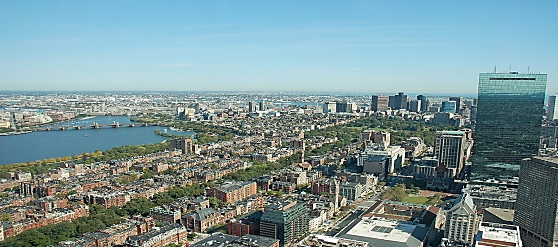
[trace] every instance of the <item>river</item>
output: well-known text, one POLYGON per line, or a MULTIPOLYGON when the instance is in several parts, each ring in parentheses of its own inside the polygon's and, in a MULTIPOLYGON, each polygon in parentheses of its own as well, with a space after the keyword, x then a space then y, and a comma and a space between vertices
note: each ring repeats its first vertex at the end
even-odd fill
MULTIPOLYGON (((160 136, 155 134, 153 130, 158 129, 162 132, 167 129, 167 133, 172 134, 192 136, 195 132, 181 132, 173 131, 165 127, 159 126, 153 126, 145 127, 141 126, 131 127, 125 125, 117 128, 104 127, 100 129, 91 129, 90 127, 79 130, 72 129, 64 130, 39 131, 26 134, 6 136, 0 136, 0 165, 26 162, 66 156, 79 155, 83 153, 90 153, 100 149, 102 151, 109 150, 114 147, 128 145, 137 145, 161 142, 170 138, 160 136)), ((79 119, 55 124, 55 126, 79 126, 92 125, 94 121, 100 125, 116 122, 123 124, 131 123, 130 118, 126 116, 99 116, 94 118, 84 119, 79 119)))

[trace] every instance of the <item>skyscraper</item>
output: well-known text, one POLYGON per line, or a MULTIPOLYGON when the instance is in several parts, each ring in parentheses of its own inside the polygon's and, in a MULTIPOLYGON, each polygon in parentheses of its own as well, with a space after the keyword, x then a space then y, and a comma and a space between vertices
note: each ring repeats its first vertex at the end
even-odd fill
POLYGON ((463 107, 464 101, 463 97, 449 97, 449 101, 455 101, 456 103, 456 112, 457 112, 463 107))
POLYGON ((547 120, 553 120, 558 119, 558 97, 555 95, 551 96, 549 96, 548 101, 547 116, 547 120))
POLYGON ((256 103, 252 101, 249 101, 248 104, 248 109, 249 107, 248 111, 251 112, 256 112, 256 103))
POLYGON ((519 176, 519 165, 522 159, 534 156, 538 153, 543 113, 543 108, 547 79, 547 74, 519 74, 515 72, 509 73, 481 73, 479 77, 478 97, 475 132, 475 144, 473 150, 473 156, 472 179, 479 179, 504 176, 519 176))
POLYGON ((408 97, 403 92, 399 92, 397 95, 393 96, 393 98, 390 95, 390 101, 389 103, 393 109, 407 109, 407 105, 408 97), (393 102, 391 102, 392 100, 393 99, 393 102))
POLYGON ((515 205, 514 224, 519 226, 521 230, 521 236, 525 246, 536 246, 553 247, 558 246, 558 157, 533 157, 524 159, 521 165, 520 174, 520 181, 515 205))
POLYGON ((421 108, 421 100, 410 100, 408 104, 408 110, 412 112, 419 112, 424 111, 421 108))
POLYGON ((421 101, 421 106, 420 108, 422 112, 426 112, 429 111, 430 103, 430 101, 427 96, 422 95, 418 95, 416 99, 421 101))
POLYGON ((457 103, 454 101, 443 101, 442 103, 441 112, 456 113, 457 107, 457 103))
POLYGON ((373 95, 372 98, 371 106, 371 110, 375 112, 384 111, 386 111, 388 108, 389 97, 385 95, 373 95))

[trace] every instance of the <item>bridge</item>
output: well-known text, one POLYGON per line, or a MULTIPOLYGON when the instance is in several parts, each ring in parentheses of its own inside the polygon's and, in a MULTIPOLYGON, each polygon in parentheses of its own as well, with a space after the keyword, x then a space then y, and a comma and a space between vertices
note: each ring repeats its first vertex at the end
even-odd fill
POLYGON ((133 123, 121 124, 117 122, 113 122, 112 124, 99 124, 95 122, 94 121, 92 125, 66 126, 53 126, 36 128, 30 129, 33 131, 41 131, 62 130, 75 130, 88 129, 86 128, 93 129, 99 129, 108 127, 113 128, 119 128, 124 126, 131 127, 141 126, 142 127, 153 126, 157 126, 160 124, 158 123, 133 123))

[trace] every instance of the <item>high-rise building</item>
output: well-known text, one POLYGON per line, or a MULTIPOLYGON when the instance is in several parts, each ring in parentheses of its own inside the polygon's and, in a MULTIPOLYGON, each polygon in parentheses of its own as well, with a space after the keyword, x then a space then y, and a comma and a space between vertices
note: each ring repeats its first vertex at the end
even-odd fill
POLYGON ((397 95, 389 97, 389 106, 393 108, 391 109, 407 109, 407 105, 408 97, 403 92, 399 92, 397 95))
POLYGON ((429 110, 430 105, 430 101, 427 96, 422 95, 418 95, 416 99, 421 101, 421 106, 420 108, 422 112, 425 112, 429 110))
POLYGON ((444 237, 448 239, 452 243, 463 246, 473 246, 474 238, 478 231, 480 222, 482 218, 477 212, 477 210, 470 195, 466 193, 464 193, 454 201, 452 207, 447 211, 445 229, 444 237))
POLYGON ((481 73, 479 77, 478 95, 475 132, 475 144, 473 150, 473 156, 472 179, 479 179, 504 176, 517 176, 519 172, 519 165, 522 159, 538 155, 542 120, 544 112, 543 108, 547 79, 547 74, 519 74, 515 72, 509 73, 481 73))
POLYGON ((337 111, 336 106, 336 102, 326 102, 323 107, 323 112, 326 113, 336 113, 337 111))
POLYGON ((260 221, 260 235, 266 237, 275 238, 280 240, 280 246, 288 246, 301 237, 309 231, 309 214, 305 203, 292 200, 281 200, 266 207, 260 221))
POLYGON ((443 101, 442 104, 441 108, 441 112, 456 113, 457 105, 458 104, 454 101, 443 101))
POLYGON ((170 147, 171 149, 175 149, 182 150, 182 154, 192 153, 193 151, 193 144, 191 139, 185 138, 174 138, 176 139, 171 139, 170 143, 170 147))
POLYGON ((336 112, 348 112, 348 102, 346 101, 339 101, 341 102, 336 102, 336 112))
POLYGON ((533 157, 524 159, 521 165, 520 174, 520 180, 515 207, 514 220, 514 224, 519 226, 521 230, 521 236, 525 246, 550 247, 554 247, 558 246, 558 157, 533 157))
POLYGON ((261 111, 265 111, 266 109, 265 104, 266 106, 265 101, 264 102, 263 100, 259 102, 259 110, 261 111))
POLYGON ((421 100, 410 100, 409 102, 408 109, 409 111, 414 112, 420 112, 422 111, 421 107, 422 103, 421 100))
POLYGON ((548 101, 547 116, 547 120, 553 120, 558 119, 558 97, 555 95, 551 95, 553 96, 549 96, 548 101))
POLYGON ((457 112, 463 107, 464 101, 463 97, 449 97, 449 101, 455 101, 456 103, 456 112, 457 112))
POLYGON ((248 109, 249 107, 248 111, 251 112, 255 112, 257 111, 256 107, 256 103, 252 101, 249 101, 248 104, 248 109))
POLYGON ((389 97, 385 95, 373 95, 372 98, 371 106, 371 110, 375 112, 379 112, 388 110, 388 107, 389 97))
POLYGON ((434 151, 434 155, 438 158, 438 165, 442 164, 449 169, 454 169, 455 176, 459 175, 463 167, 467 157, 465 152, 466 144, 465 140, 466 140, 465 132, 461 131, 437 131, 436 135, 434 151))

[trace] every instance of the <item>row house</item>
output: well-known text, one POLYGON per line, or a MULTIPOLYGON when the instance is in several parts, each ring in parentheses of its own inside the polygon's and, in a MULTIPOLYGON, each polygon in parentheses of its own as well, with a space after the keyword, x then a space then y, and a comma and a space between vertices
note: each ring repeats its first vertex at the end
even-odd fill
POLYGON ((274 183, 273 181, 271 188, 273 191, 277 191, 281 190, 286 193, 293 193, 296 189, 296 184, 291 182, 281 181, 275 181, 274 183))
POLYGON ((209 228, 216 225, 224 222, 225 218, 219 212, 212 208, 203 208, 205 209, 196 210, 190 213, 183 216, 182 219, 182 225, 186 226, 187 229, 190 229, 196 232, 203 232, 209 228))
POLYGON ((223 185, 217 187, 211 188, 206 189, 206 195, 209 197, 215 197, 223 202, 228 203, 232 203, 243 200, 248 197, 256 194, 257 192, 256 182, 252 181, 248 181, 244 182, 229 182, 223 185))
POLYGON ((131 236, 127 239, 125 246, 128 247, 162 247, 167 246, 173 243, 175 244, 187 241, 187 229, 182 225, 176 223, 164 226, 158 230, 155 230, 141 235, 131 236))
POLYGON ((104 180, 96 180, 90 181, 92 180, 85 180, 82 185, 81 183, 82 191, 84 192, 88 192, 96 188, 103 187, 108 185, 108 182, 104 180))
POLYGON ((142 223, 135 221, 128 221, 123 223, 109 227, 104 228, 95 232, 91 232, 83 234, 83 237, 89 238, 94 240, 97 247, 108 247, 116 245, 121 245, 125 244, 129 237, 145 233, 150 227, 145 227, 146 223, 142 223))
POLYGON ((102 205, 107 209, 113 206, 119 207, 124 205, 131 200, 129 195, 126 193, 121 192, 106 194, 89 193, 84 196, 84 202, 89 205, 93 204, 97 204, 102 205))
POLYGON ((53 196, 48 196, 50 197, 45 197, 37 199, 33 201, 32 200, 32 205, 41 209, 41 210, 48 211, 52 211, 53 209, 60 208, 64 208, 68 207, 67 200, 68 199, 55 197, 53 196))
POLYGON ((171 223, 171 224, 175 223, 180 222, 181 216, 181 212, 177 210, 171 210, 166 208, 160 207, 154 207, 156 208, 151 208, 150 213, 151 211, 151 216, 156 222, 165 223, 171 223))

